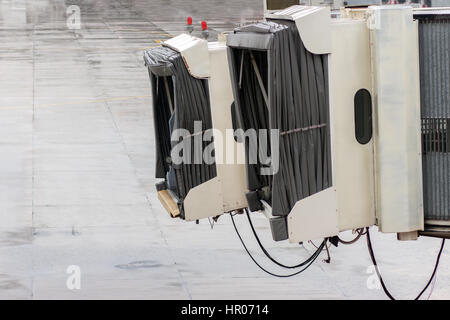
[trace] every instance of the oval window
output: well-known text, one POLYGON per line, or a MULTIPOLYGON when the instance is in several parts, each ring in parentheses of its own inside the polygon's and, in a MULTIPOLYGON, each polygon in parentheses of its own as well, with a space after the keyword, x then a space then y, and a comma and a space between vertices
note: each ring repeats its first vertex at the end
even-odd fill
POLYGON ((369 91, 365 89, 361 89, 356 92, 354 99, 354 105, 355 127, 355 136, 357 141, 361 144, 367 144, 371 140, 372 134, 372 103, 371 96, 369 91))

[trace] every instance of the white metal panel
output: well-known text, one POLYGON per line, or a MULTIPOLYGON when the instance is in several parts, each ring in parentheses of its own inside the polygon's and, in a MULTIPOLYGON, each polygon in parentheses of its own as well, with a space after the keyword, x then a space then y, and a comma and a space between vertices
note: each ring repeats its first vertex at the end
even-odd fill
POLYGON ((245 161, 239 163, 239 159, 245 160, 244 143, 237 143, 234 138, 233 131, 231 111, 231 105, 234 100, 229 72, 227 53, 227 46, 223 43, 214 42, 209 44, 210 66, 209 92, 210 94, 212 121, 214 130, 213 134, 214 138, 216 160, 217 174, 221 182, 221 187, 223 194, 223 212, 228 212, 247 207, 247 203, 245 195, 247 191, 245 161))
POLYGON ((424 229, 423 207, 420 123, 419 72, 417 25, 413 22, 412 8, 404 6, 382 6, 369 8, 372 39, 372 55, 375 84, 374 92, 376 104, 375 123, 375 157, 376 179, 376 208, 379 228, 383 232, 407 232, 424 229))
POLYGON ((413 11, 414 15, 421 14, 450 14, 450 7, 446 6, 438 7, 440 6, 434 6, 436 7, 418 8, 413 8, 413 11))
POLYGON ((266 14, 265 18, 289 20, 295 21, 297 27, 301 38, 306 49, 312 53, 317 54, 325 54, 331 52, 331 16, 329 7, 319 7, 295 5, 286 9, 266 14))
POLYGON ((222 206, 223 198, 221 188, 221 183, 218 177, 209 180, 190 190, 183 202, 185 214, 185 221, 192 221, 204 218, 213 217, 223 213, 222 206))
POLYGON ((365 20, 337 20, 332 26, 332 52, 330 56, 330 102, 332 110, 333 144, 334 184, 337 190, 339 221, 339 231, 365 227, 375 224, 374 170, 373 165, 373 138, 365 145, 360 144, 355 137, 354 95, 360 89, 366 89, 370 92, 372 87, 371 74, 369 33, 365 20))
POLYGON ((202 39, 186 34, 182 34, 164 42, 163 45, 168 47, 180 53, 184 61, 189 72, 193 77, 198 78, 205 78, 209 77, 210 64, 209 60, 208 49, 208 43, 206 40, 202 39))
POLYGON ((336 194, 336 189, 331 187, 306 198, 296 202, 287 219, 288 225, 289 241, 292 243, 298 243, 304 241, 337 235, 339 231, 338 224, 337 199, 336 194))

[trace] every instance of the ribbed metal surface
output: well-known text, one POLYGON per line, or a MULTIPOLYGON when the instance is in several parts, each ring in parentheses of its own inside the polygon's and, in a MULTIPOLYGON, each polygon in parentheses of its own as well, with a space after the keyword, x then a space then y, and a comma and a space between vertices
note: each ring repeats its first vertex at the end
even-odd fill
POLYGON ((449 146, 450 112, 450 16, 430 16, 428 17, 419 17, 419 38, 420 60, 421 96, 422 138, 423 164, 424 212, 426 220, 450 221, 450 150, 449 146))
POLYGON ((450 76, 450 18, 445 19, 443 18, 426 18, 420 21, 419 28, 420 62, 421 78, 421 95, 422 117, 438 118, 443 117, 450 117, 450 88, 449 84, 450 76))

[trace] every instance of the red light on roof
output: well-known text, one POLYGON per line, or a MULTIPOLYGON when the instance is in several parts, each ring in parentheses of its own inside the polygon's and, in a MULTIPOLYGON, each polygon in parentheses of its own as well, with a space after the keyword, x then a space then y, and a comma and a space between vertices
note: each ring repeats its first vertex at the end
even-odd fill
POLYGON ((187 18, 187 25, 192 25, 192 18, 193 17, 189 16, 187 18))
POLYGON ((206 21, 202 21, 201 23, 201 27, 203 31, 207 30, 207 25, 206 21))

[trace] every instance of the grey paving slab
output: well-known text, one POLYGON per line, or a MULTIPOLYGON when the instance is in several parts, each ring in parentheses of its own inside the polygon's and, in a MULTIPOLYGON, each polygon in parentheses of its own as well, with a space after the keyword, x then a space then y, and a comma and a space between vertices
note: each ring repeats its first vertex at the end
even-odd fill
POLYGON ((73 229, 60 228, 56 229, 38 229, 36 234, 40 237, 35 240, 34 263, 35 276, 34 289, 34 298, 39 299, 51 299, 57 296, 73 299, 82 298, 122 298, 127 299, 170 298, 171 295, 178 298, 186 298, 181 278, 173 261, 159 232, 154 226, 136 227, 119 226, 121 227, 88 227, 73 229), (69 265, 76 265, 80 267, 83 275, 80 290, 74 292, 67 289, 65 282, 67 278, 66 270, 69 265), (117 234, 112 241, 109 235, 113 229, 117 234), (137 290, 129 290, 131 284, 137 290), (55 252, 60 253, 56 257, 55 252))
POLYGON ((127 205, 145 203, 146 199, 133 173, 123 172, 107 172, 101 171, 94 173, 88 171, 80 172, 53 172, 37 173, 34 179, 34 205, 42 206, 47 205, 104 205, 109 204, 120 205, 129 204, 127 205))
POLYGON ((34 150, 34 165, 36 170, 40 172, 65 171, 84 171, 97 172, 99 171, 110 172, 114 171, 119 172, 123 171, 133 172, 134 168, 128 154, 123 149, 123 144, 119 143, 92 144, 94 143, 80 144, 69 143, 63 144, 49 143, 45 144, 43 143, 36 146, 34 150))
POLYGON ((34 206, 33 215, 33 223, 35 227, 40 229, 53 228, 75 228, 99 226, 99 227, 122 226, 151 226, 154 222, 154 218, 151 214, 151 210, 146 202, 141 204, 111 205, 72 205, 62 206, 58 205, 50 206, 34 206))

